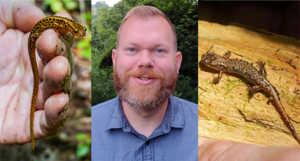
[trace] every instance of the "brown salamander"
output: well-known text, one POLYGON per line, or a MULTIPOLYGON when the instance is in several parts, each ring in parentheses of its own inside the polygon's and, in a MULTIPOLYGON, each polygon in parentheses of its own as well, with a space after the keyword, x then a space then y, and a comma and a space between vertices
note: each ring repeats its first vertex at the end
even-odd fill
POLYGON ((64 17, 54 16, 49 16, 51 17, 46 17, 40 20, 33 28, 29 36, 28 41, 28 50, 31 63, 32 71, 33 71, 34 83, 32 99, 31 103, 30 122, 30 130, 32 143, 32 147, 34 150, 34 129, 33 125, 34 121, 34 115, 36 102, 38 93, 39 83, 39 75, 36 61, 35 52, 35 42, 38 37, 47 29, 54 29, 58 35, 59 37, 60 33, 58 30, 63 29, 63 30, 67 30, 76 36, 81 37, 85 36, 86 34, 86 27, 74 21, 64 17))
POLYGON ((218 83, 222 76, 224 72, 236 74, 241 76, 254 85, 248 88, 249 94, 250 97, 259 90, 263 90, 270 94, 274 103, 278 106, 279 112, 284 122, 291 132, 293 136, 297 141, 300 145, 300 140, 296 132, 294 127, 285 111, 284 107, 281 103, 280 98, 278 92, 275 87, 271 85, 271 84, 266 78, 265 63, 258 59, 257 65, 258 64, 259 71, 250 63, 246 61, 237 59, 229 59, 231 52, 229 51, 224 53, 223 57, 214 53, 215 52, 208 51, 201 56, 201 62, 207 66, 216 70, 220 71, 219 75, 213 79, 213 83, 218 83))

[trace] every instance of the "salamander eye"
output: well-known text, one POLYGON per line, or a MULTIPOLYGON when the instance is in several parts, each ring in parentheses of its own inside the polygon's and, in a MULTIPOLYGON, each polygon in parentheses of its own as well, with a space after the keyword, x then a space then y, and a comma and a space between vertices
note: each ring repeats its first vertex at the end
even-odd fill
POLYGON ((84 27, 84 30, 87 31, 87 29, 88 28, 84 27))
POLYGON ((78 33, 78 29, 74 29, 74 32, 77 33, 78 33))

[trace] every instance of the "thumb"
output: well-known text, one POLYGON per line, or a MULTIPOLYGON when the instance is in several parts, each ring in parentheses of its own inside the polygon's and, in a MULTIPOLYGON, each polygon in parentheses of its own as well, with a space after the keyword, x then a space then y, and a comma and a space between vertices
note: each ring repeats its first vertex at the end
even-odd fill
POLYGON ((7 28, 16 28, 24 32, 29 32, 38 21, 44 17, 45 17, 44 13, 38 8, 35 6, 34 1, 30 0, 32 1, 8 1, 0 2, 0 11, 1 9, 0 16, 0 21, 2 21, 7 28))

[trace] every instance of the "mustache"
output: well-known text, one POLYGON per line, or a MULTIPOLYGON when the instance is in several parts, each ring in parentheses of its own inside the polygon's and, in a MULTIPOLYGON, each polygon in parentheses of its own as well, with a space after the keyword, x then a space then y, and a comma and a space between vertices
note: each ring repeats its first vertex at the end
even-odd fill
POLYGON ((136 71, 128 71, 124 73, 124 78, 127 79, 129 78, 129 76, 137 77, 141 77, 146 76, 153 79, 165 79, 165 75, 164 75, 161 73, 155 72, 151 69, 144 70, 140 69, 136 71))

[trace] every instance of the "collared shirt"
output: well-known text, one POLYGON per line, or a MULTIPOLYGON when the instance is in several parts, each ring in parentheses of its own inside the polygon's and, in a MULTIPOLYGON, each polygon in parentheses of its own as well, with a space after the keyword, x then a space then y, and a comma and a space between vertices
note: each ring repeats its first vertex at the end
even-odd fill
POLYGON ((118 97, 92 107, 92 161, 99 161, 101 160, 106 161, 181 161, 185 160, 190 161, 194 161, 198 160, 198 108, 197 104, 172 96, 169 99, 166 113, 162 122, 153 132, 148 138, 143 135, 138 133, 134 129, 129 123, 124 113, 121 102, 118 97))

